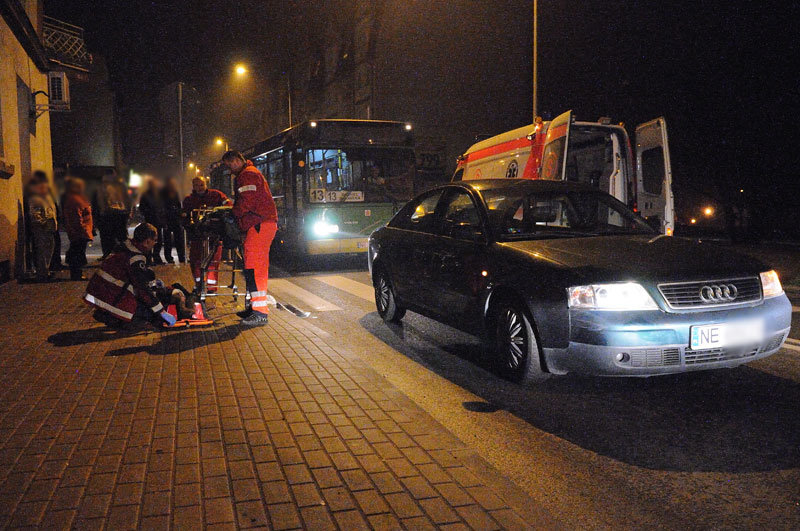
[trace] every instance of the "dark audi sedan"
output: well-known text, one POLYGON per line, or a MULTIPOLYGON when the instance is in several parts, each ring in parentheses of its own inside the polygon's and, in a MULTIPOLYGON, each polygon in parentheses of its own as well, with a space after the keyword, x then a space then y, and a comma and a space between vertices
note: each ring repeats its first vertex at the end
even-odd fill
POLYGON ((710 243, 659 235, 625 205, 609 195, 589 187, 571 183, 514 179, 457 182, 423 193, 402 208, 387 225, 373 233, 369 242, 369 261, 378 312, 386 322, 398 322, 409 309, 484 338, 494 359, 509 378, 532 381, 544 373, 643 376, 734 366, 771 355, 780 349, 790 329, 791 307, 776 273, 757 260, 729 252, 710 243))

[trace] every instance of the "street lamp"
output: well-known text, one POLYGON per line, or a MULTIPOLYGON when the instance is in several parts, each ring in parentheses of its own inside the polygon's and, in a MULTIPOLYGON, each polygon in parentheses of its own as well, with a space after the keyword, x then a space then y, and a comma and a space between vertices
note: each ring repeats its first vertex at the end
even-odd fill
POLYGON ((712 216, 714 212, 713 208, 709 206, 704 208, 703 212, 706 217, 710 217, 712 216))
MULTIPOLYGON (((292 110, 292 99, 291 95, 292 91, 291 84, 291 78, 287 73, 286 78, 287 89, 288 111, 288 120, 290 129, 293 125, 292 110)), ((241 77, 248 73, 248 69, 242 64, 237 64, 235 67, 235 73, 240 77, 241 77)))
POLYGON ((226 153, 229 149, 227 140, 225 140, 222 138, 218 137, 215 141, 216 145, 221 146, 225 145, 224 146, 226 153))
POLYGON ((195 168, 195 164, 193 162, 189 162, 188 166, 189 168, 190 169, 195 168))

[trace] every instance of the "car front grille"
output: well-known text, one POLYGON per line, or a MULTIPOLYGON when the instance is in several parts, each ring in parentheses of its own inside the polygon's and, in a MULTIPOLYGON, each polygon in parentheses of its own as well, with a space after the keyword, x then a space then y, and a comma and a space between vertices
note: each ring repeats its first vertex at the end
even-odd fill
POLYGON ((759 353, 763 353, 773 351, 779 348, 782 344, 789 332, 782 332, 772 336, 763 344, 759 350, 759 353))
POLYGON ((682 358, 685 366, 689 366, 747 358, 774 351, 781 346, 789 331, 783 331, 768 337, 759 345, 754 345, 743 347, 694 350, 687 348, 672 347, 657 349, 630 349, 625 351, 631 358, 623 364, 633 368, 642 368, 680 366, 682 358))
POLYGON ((758 276, 727 279, 659 284, 658 289, 670 308, 678 310, 712 308, 729 306, 757 302, 762 299, 761 284, 758 276))
POLYGON ((671 366, 680 365, 680 349, 676 348, 669 348, 665 349, 659 349, 637 350, 630 352, 631 361, 630 362, 632 367, 648 367, 671 366))
POLYGON ((720 348, 694 351, 687 348, 684 352, 684 361, 687 366, 708 363, 718 362, 750 357, 758 353, 758 347, 746 347, 744 348, 739 347, 735 348, 720 348))

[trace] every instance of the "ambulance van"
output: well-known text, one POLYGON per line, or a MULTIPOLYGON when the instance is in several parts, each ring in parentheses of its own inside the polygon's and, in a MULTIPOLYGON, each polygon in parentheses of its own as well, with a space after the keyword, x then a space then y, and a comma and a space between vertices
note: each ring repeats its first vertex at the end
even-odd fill
POLYGON ((634 150, 623 124, 612 125, 610 119, 602 118, 596 122, 575 121, 571 110, 550 121, 537 119, 536 123, 500 134, 474 144, 459 158, 453 181, 498 178, 519 178, 575 181, 587 183, 607 192, 635 209, 656 229, 667 235, 672 235, 675 223, 674 202, 666 123, 663 117, 652 120, 636 127, 634 150))

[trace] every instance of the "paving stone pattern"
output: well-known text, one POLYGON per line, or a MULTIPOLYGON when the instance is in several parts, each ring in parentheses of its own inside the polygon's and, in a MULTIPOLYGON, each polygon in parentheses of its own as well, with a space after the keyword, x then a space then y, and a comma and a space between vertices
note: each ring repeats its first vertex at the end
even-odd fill
MULTIPOLYGON (((526 528, 524 521, 457 456, 465 446, 354 355, 332 347, 312 322, 273 309, 269 326, 249 330, 239 325, 229 296, 211 303, 217 321, 213 328, 166 332, 146 331, 129 336, 112 333, 90 319, 90 310, 79 301, 85 284, 64 282, 44 285, 5 284, 0 290, 4 303, 0 311, 0 527, 191 529, 207 526, 224 528, 325 529, 526 528)), ((159 274, 176 276, 177 270, 163 267, 159 274)))

